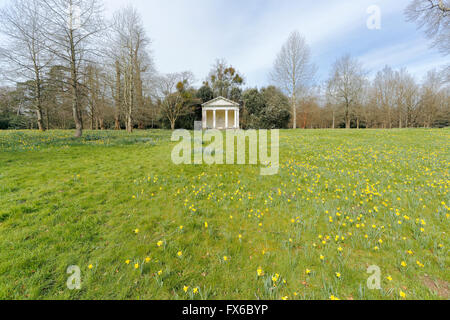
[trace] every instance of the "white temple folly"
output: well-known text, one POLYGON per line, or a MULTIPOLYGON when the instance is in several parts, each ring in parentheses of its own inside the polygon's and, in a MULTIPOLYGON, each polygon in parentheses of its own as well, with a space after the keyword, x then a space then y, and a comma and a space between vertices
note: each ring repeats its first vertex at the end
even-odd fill
POLYGON ((202 123, 203 129, 217 129, 221 130, 236 129, 240 129, 239 122, 239 109, 240 105, 237 103, 228 99, 221 97, 216 98, 203 104, 202 105, 202 123))

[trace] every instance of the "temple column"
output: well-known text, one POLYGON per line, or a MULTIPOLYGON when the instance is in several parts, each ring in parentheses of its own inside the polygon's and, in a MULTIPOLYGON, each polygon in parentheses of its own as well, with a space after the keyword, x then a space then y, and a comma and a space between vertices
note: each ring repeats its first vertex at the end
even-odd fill
POLYGON ((225 110, 225 130, 229 129, 228 128, 228 110, 225 110))
POLYGON ((216 129, 216 110, 213 110, 213 129, 216 129))
POLYGON ((236 114, 236 128, 239 129, 240 129, 239 118, 240 120, 240 111, 241 110, 237 109, 236 114))
POLYGON ((203 128, 204 130, 207 129, 207 112, 206 110, 202 110, 202 116, 203 124, 203 128))

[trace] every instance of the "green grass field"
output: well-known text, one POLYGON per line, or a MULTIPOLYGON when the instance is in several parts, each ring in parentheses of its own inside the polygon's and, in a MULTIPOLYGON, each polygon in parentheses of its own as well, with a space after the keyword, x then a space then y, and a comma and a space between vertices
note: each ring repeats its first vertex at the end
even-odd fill
POLYGON ((259 166, 174 166, 171 161, 170 131, 140 131, 131 135, 121 132, 87 132, 81 140, 74 139, 70 131, 34 132, 0 132, 0 299, 335 299, 450 299, 449 242, 450 129, 443 130, 341 131, 282 131, 280 139, 280 174, 273 176, 259 176, 259 166), (69 290, 66 285, 67 269, 71 264, 81 267, 82 290, 69 290), (376 264, 381 270, 381 290, 369 290, 367 268, 376 264))

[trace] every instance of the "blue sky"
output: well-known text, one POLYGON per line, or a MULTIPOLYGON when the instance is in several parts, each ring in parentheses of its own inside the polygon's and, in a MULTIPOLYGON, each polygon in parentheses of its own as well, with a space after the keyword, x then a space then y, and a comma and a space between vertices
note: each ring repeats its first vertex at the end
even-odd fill
MULTIPOLYGON (((260 87, 270 83, 268 75, 278 52, 291 31, 297 30, 304 35, 312 50, 313 61, 318 66, 317 83, 323 82, 327 78, 332 64, 339 57, 347 53, 359 58, 366 68, 374 73, 388 64, 395 68, 405 67, 420 81, 428 70, 450 62, 450 56, 445 57, 429 47, 430 42, 423 36, 423 32, 417 30, 416 25, 405 21, 404 10, 410 0, 270 0, 105 0, 105 6, 109 16, 115 10, 130 3, 134 5, 142 15, 147 32, 152 41, 152 49, 157 70, 164 73, 191 70, 199 82, 204 80, 216 58, 223 58, 243 73, 246 79, 246 86, 252 87, 256 86, 260 87), (370 15, 366 10, 373 5, 377 5, 381 10, 381 30, 368 30, 366 22, 370 15)), ((7 0, 0 0, 1 5, 7 0)))

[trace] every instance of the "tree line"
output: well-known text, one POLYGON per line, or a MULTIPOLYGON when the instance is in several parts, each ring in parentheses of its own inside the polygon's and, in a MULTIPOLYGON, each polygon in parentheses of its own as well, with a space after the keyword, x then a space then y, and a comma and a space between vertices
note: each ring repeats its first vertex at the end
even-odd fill
MULTIPOLYGON (((450 125, 450 105, 449 68, 430 71, 422 83, 418 83, 406 69, 395 70, 387 65, 371 79, 364 67, 356 58, 346 55, 336 60, 327 81, 317 84, 314 77, 317 69, 313 62, 311 51, 304 37, 297 30, 291 34, 277 56, 269 78, 272 84, 265 88, 248 88, 243 74, 223 59, 217 60, 199 88, 195 87, 196 79, 190 70, 167 74, 158 74, 153 60, 150 37, 146 33, 141 16, 134 7, 128 6, 114 13, 112 19, 105 19, 101 0, 14 0, 0 11, 0 28, 7 41, 0 45, 0 68, 2 79, 14 84, 0 88, 0 129, 75 129, 77 138, 83 135, 83 129, 100 130, 113 129, 131 132, 135 129, 162 128, 181 128, 192 129, 195 121, 201 120, 201 104, 221 95, 241 104, 241 126, 246 129, 255 128, 382 128, 441 127, 450 125)), ((449 13, 447 4, 441 1, 415 1, 411 3, 406 12, 409 19, 419 23, 444 55, 449 55, 449 13)))

